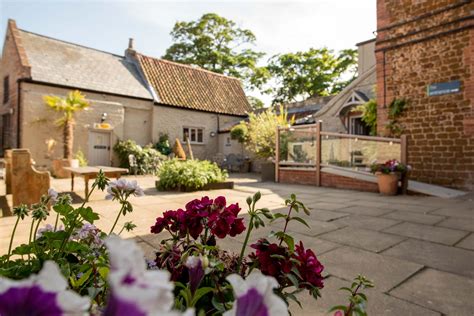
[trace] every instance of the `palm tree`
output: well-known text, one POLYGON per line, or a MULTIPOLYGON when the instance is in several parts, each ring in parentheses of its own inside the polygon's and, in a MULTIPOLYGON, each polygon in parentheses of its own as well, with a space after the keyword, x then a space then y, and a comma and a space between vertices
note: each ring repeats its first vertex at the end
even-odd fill
POLYGON ((63 158, 69 160, 73 159, 73 139, 74 117, 74 113, 85 108, 89 107, 90 103, 85 98, 85 96, 80 91, 76 90, 77 91, 71 91, 65 99, 57 96, 44 96, 43 99, 47 106, 56 111, 63 112, 64 116, 56 121, 56 125, 63 127, 63 158))

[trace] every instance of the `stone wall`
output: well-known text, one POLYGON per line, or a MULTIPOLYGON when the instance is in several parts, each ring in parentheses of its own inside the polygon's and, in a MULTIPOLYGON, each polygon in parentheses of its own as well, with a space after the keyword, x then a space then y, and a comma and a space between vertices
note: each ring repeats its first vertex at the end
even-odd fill
MULTIPOLYGON (((220 146, 219 139, 223 137, 218 134, 218 125, 223 126, 231 122, 236 120, 236 116, 225 115, 177 108, 169 106, 155 105, 153 109, 153 127, 152 138, 155 143, 158 140, 161 133, 168 134, 170 144, 173 145, 177 137, 181 141, 186 152, 188 147, 183 143, 183 127, 193 127, 203 129, 203 144, 192 144, 193 153, 195 158, 202 159, 211 159, 219 152, 219 148, 225 148, 220 146)), ((237 142, 232 141, 230 148, 226 149, 230 152, 241 152, 241 145, 237 142)))
MULTIPOLYGON (((117 141, 130 138, 142 145, 151 143, 151 131, 152 119, 151 110, 153 105, 151 101, 141 100, 95 93, 85 93, 87 99, 92 103, 88 109, 76 113, 74 131, 74 154, 79 150, 83 151, 87 159, 89 147, 89 131, 94 129, 94 123, 100 123, 102 114, 107 112, 107 118, 105 122, 112 126, 111 135, 111 145, 113 146, 117 141)), ((49 168, 52 159, 61 158, 63 152, 62 141, 62 129, 55 125, 55 121, 62 115, 47 108, 42 98, 50 94, 64 97, 71 90, 67 89, 30 83, 21 83, 21 111, 22 115, 21 134, 21 146, 30 150, 32 157, 36 162, 38 167, 49 168), (47 149, 47 142, 52 140, 55 144, 50 153, 47 149)))
POLYGON ((380 135, 386 135, 387 114, 388 106, 394 98, 405 98, 409 103, 400 120, 408 139, 408 161, 413 167, 412 178, 420 181, 457 188, 472 190, 474 186, 474 110, 472 102, 474 95, 473 72, 474 34, 472 19, 468 19, 473 9, 473 1, 449 0, 399 1, 377 0, 378 28, 376 46, 377 75, 378 131, 380 135), (428 84, 453 81, 461 81, 461 92, 436 96, 427 96, 428 84))

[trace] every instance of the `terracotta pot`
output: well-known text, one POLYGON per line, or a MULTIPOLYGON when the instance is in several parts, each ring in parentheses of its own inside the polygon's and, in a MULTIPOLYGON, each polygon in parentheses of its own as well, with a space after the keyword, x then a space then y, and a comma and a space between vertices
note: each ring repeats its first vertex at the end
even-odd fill
POLYGON ((380 173, 376 173, 377 177, 379 191, 381 194, 388 195, 396 195, 398 190, 398 187, 399 175, 395 173, 386 174, 380 173))

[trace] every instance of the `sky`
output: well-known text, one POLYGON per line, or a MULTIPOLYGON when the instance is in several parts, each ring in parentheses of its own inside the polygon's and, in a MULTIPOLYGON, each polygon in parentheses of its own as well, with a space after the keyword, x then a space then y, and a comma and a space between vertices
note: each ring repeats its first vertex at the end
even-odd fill
MULTIPOLYGON (((327 47, 336 51, 347 48, 355 48, 356 43, 373 38, 376 27, 376 0, 292 0, 282 1, 260 0, 222 0, 206 1, 196 0, 190 1, 132 0, 126 1, 114 0, 64 0, 60 1, 42 0, 31 1, 21 0, 0 0, 0 38, 4 39, 7 22, 9 18, 15 19, 19 28, 36 33, 122 55, 127 46, 129 37, 134 38, 135 49, 148 56, 161 57, 172 43, 170 33, 176 21, 188 21, 195 20, 206 13, 213 12, 236 22, 239 27, 251 30, 257 37, 255 49, 267 53, 265 59, 279 53, 295 52, 313 48, 327 47)), ((270 96, 263 96, 265 103, 269 102, 270 96)), ((261 97, 257 92, 252 94, 261 97)))

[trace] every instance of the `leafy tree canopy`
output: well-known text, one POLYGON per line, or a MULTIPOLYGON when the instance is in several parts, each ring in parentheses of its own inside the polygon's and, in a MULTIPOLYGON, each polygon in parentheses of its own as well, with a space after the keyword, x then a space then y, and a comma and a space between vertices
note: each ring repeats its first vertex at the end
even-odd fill
POLYGON ((247 99, 250 105, 253 110, 256 110, 264 108, 264 102, 260 99, 256 97, 252 96, 247 96, 247 99))
POLYGON ((312 48, 307 51, 275 55, 269 61, 267 68, 272 77, 276 81, 273 87, 266 92, 274 95, 273 104, 279 103, 295 101, 299 99, 304 99, 313 95, 324 96, 335 94, 342 90, 348 83, 354 79, 356 72, 357 58, 357 54, 356 50, 350 49, 343 50, 337 54, 332 50, 325 48, 316 49, 312 48))
POLYGON ((236 77, 243 80, 247 87, 257 87, 261 85, 268 76, 267 70, 257 66, 257 62, 265 54, 251 49, 255 43, 256 39, 255 35, 249 30, 240 28, 232 21, 213 13, 206 13, 199 20, 187 22, 177 22, 172 30, 171 35, 174 42, 167 50, 163 58, 181 63, 195 65, 214 72, 236 77))

